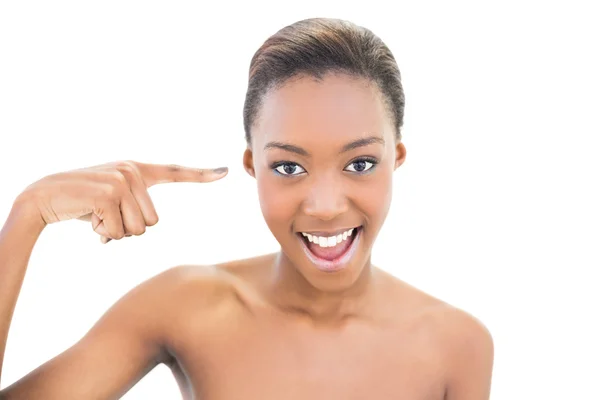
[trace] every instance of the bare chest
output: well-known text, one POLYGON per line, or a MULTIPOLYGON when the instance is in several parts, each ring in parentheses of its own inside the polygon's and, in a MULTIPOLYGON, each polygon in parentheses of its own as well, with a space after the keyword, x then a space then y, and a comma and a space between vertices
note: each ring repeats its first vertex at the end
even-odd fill
POLYGON ((223 334, 216 333, 210 339, 210 344, 201 346, 191 338, 183 342, 179 352, 178 361, 196 399, 216 400, 245 399, 252 400, 289 399, 382 399, 442 400, 444 396, 444 381, 442 361, 435 343, 429 335, 416 331, 401 331, 394 329, 374 329, 359 325, 337 330, 314 330, 270 323, 247 323, 223 334))

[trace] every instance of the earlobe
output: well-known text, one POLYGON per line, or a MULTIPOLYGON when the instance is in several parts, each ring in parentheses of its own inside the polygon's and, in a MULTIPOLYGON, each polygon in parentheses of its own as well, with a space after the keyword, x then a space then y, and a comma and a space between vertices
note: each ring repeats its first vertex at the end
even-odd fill
POLYGON ((400 166, 402 165, 405 160, 406 156, 406 149, 404 145, 401 141, 396 142, 395 156, 396 154, 394 169, 396 169, 400 166))
POLYGON ((249 175, 253 177, 255 177, 255 172, 253 162, 253 154, 251 149, 247 148, 244 152, 243 157, 243 162, 244 168, 249 175))

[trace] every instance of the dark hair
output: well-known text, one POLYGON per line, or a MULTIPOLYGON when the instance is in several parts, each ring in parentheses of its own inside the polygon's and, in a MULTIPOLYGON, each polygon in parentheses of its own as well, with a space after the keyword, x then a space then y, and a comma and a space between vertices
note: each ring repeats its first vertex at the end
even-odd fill
POLYGON ((401 139, 401 129, 403 122, 405 100, 399 68, 391 51, 372 31, 344 20, 325 18, 312 18, 299 21, 280 30, 264 42, 254 55, 251 61, 249 73, 249 80, 244 107, 244 126, 247 144, 251 142, 251 130, 260 109, 264 95, 270 90, 281 86, 290 78, 306 74, 320 80, 328 72, 341 72, 352 76, 366 78, 376 83, 393 118, 397 138, 401 139))

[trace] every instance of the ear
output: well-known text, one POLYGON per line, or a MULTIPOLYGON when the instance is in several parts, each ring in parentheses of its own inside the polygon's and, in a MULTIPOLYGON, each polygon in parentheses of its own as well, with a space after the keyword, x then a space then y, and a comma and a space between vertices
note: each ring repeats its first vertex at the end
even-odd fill
POLYGON ((244 151, 243 158, 243 162, 244 168, 249 175, 255 178, 255 171, 253 161, 253 155, 252 151, 249 147, 244 151))
POLYGON ((395 148, 395 159, 394 170, 401 166, 405 160, 406 156, 406 149, 403 143, 399 140, 397 140, 395 148))

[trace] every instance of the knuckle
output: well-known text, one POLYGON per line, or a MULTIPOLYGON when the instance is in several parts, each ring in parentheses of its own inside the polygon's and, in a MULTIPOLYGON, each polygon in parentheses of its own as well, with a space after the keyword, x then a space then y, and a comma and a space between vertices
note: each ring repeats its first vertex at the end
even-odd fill
POLYGON ((114 185, 116 184, 105 184, 103 190, 105 198, 106 197, 113 200, 113 201, 117 201, 115 200, 120 197, 121 191, 121 186, 120 184, 114 185))
POLYGON ((127 160, 125 161, 121 161, 117 164, 116 169, 122 173, 129 173, 134 174, 137 169, 135 165, 134 165, 132 161, 127 160))
POLYGON ((117 224, 115 224, 115 225, 110 233, 111 233, 111 237, 112 237, 117 240, 122 239, 124 236, 125 238, 126 232, 124 226, 117 224))
POLYGON ((129 188, 128 182, 126 178, 122 173, 117 171, 109 173, 105 187, 105 193, 108 197, 113 198, 119 198, 125 193, 125 189, 129 188))
POLYGON ((123 185, 127 184, 127 180, 124 174, 120 171, 115 171, 115 172, 111 174, 111 178, 112 182, 117 183, 115 184, 123 185))
POLYGON ((121 231, 118 232, 113 235, 114 240, 115 239, 116 240, 120 240, 124 238, 125 237, 125 233, 121 231))
POLYGON ((167 167, 170 173, 171 172, 180 172, 182 170, 182 166, 175 164, 168 164, 167 167))
POLYGON ((130 222, 130 223, 126 225, 126 234, 129 234, 138 236, 144 234, 146 230, 146 227, 144 221, 142 221, 135 219, 137 220, 131 221, 130 222))
POLYGON ((137 236, 143 235, 146 231, 146 227, 143 225, 138 225, 133 229, 132 233, 137 236))
POLYGON ((159 219, 158 215, 153 215, 149 217, 147 222, 148 226, 152 226, 156 225, 159 221, 159 219))
POLYGON ((118 170, 112 170, 108 171, 102 171, 100 174, 100 178, 102 182, 107 183, 112 185, 117 184, 122 184, 127 182, 126 178, 123 174, 123 173, 118 170))

